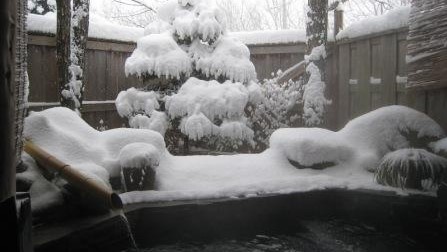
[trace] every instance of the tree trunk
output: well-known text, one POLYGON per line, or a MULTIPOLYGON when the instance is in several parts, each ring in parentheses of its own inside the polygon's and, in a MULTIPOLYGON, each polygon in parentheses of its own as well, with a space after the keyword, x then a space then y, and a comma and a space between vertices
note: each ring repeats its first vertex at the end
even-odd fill
POLYGON ((80 84, 79 89, 75 91, 75 102, 78 103, 76 109, 80 111, 82 105, 85 82, 84 76, 85 76, 84 72, 86 68, 85 52, 86 52, 88 36, 89 20, 89 0, 73 0, 73 18, 72 25, 73 33, 71 49, 72 49, 71 55, 72 64, 72 68, 71 74, 71 78, 80 84))
POLYGON ((15 56, 15 28, 17 20, 17 0, 2 0, 0 3, 0 121, 1 125, 0 130, 0 214, 2 221, 0 228, 2 235, 2 249, 7 248, 13 251, 18 251, 18 238, 17 215, 15 197, 15 173, 16 161, 15 138, 14 121, 15 123, 15 70, 14 66, 15 56))
POLYGON ((57 51, 57 82, 60 89, 61 95, 60 99, 61 105, 70 108, 74 108, 73 100, 67 98, 67 96, 62 95, 65 92, 69 92, 69 86, 68 84, 70 80, 69 68, 70 64, 70 39, 71 17, 71 8, 70 1, 62 0, 57 0, 57 45, 56 43, 57 51))
POLYGON ((331 104, 324 96, 325 85, 326 49, 327 38, 328 18, 328 0, 308 0, 309 10, 307 14, 308 18, 306 29, 307 40, 306 73, 304 74, 303 81, 305 83, 303 97, 303 120, 305 125, 310 126, 316 126, 323 123, 324 110, 326 105, 331 104))

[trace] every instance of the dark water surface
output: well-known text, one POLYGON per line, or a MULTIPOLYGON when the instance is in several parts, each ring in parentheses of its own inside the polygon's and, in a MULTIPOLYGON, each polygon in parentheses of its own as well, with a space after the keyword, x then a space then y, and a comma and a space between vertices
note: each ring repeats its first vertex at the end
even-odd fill
MULTIPOLYGON (((240 252, 244 251, 261 252, 296 252, 301 251, 305 252, 332 251, 338 252, 351 251, 375 251, 379 252, 390 251, 396 252, 405 251, 441 251, 425 243, 411 238, 398 229, 394 229, 380 230, 376 227, 365 224, 359 221, 350 221, 334 219, 325 221, 318 220, 304 221, 300 223, 296 230, 287 232, 282 234, 260 234, 233 239, 226 239, 188 242, 184 241, 173 242, 169 244, 156 245, 150 248, 145 248, 138 250, 141 252, 167 252, 176 251, 185 252, 189 251, 194 252, 210 252, 229 251, 240 252)), ((131 249, 126 252, 133 252, 136 250, 131 249)))

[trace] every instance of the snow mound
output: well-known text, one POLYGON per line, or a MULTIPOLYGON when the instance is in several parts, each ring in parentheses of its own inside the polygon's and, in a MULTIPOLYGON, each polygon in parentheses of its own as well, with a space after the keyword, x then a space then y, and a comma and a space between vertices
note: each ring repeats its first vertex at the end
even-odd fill
POLYGON ((412 147, 423 144, 428 148, 428 141, 424 139, 438 139, 444 136, 444 131, 437 123, 426 115, 415 110, 402 106, 390 106, 378 109, 357 118, 349 122, 344 128, 337 132, 330 131, 316 128, 282 129, 275 131, 270 138, 270 147, 283 153, 287 158, 304 166, 310 166, 323 163, 333 163, 337 164, 347 162, 354 162, 360 167, 370 170, 375 170, 378 166, 380 159, 389 152, 400 149, 412 147), (413 133, 417 139, 411 139, 413 133))
POLYGON ((273 133, 270 139, 270 148, 275 149, 285 154, 287 159, 296 162, 302 166, 310 167, 314 165, 328 163, 339 164, 351 160, 354 155, 354 150, 344 139, 339 137, 335 132, 324 129, 316 128, 298 128, 294 129, 291 128, 287 129, 279 129, 273 133))
POLYGON ((149 130, 123 129, 115 129, 100 132, 92 128, 73 111, 66 108, 57 107, 39 112, 32 112, 25 120, 24 137, 62 161, 77 169, 82 173, 91 178, 99 182, 109 186, 109 178, 119 176, 122 163, 126 163, 140 159, 147 160, 149 150, 150 162, 155 164, 165 152, 165 145, 163 137, 159 133, 149 130), (144 151, 134 153, 131 158, 127 158, 121 153, 128 153, 130 149, 135 150, 135 143, 143 143, 145 147, 152 146, 144 151), (154 155, 156 149, 158 153, 158 157, 154 155))
POLYGON ((189 76, 192 70, 191 64, 191 60, 188 56, 187 53, 180 48, 169 33, 165 33, 161 34, 152 34, 142 38, 137 41, 137 47, 132 54, 126 61, 125 66, 125 71, 126 75, 133 74, 138 76, 147 75, 151 76, 154 75, 159 77, 163 76, 175 78, 179 79, 181 75, 189 76))
POLYGON ((415 143, 411 141, 411 134, 415 134, 417 141, 422 141, 426 138, 431 138, 438 139, 444 136, 445 134, 441 126, 425 114, 410 108, 396 105, 380 108, 357 118, 349 122, 339 133, 345 138, 351 141, 353 145, 371 150, 381 157, 387 153, 394 150, 413 147, 415 143))
POLYGON ((340 31, 336 37, 338 40, 358 37, 386 31, 391 30, 398 29, 409 26, 409 19, 411 8, 410 6, 402 6, 389 11, 385 14, 380 16, 375 16, 366 18, 345 28, 344 30, 340 31))

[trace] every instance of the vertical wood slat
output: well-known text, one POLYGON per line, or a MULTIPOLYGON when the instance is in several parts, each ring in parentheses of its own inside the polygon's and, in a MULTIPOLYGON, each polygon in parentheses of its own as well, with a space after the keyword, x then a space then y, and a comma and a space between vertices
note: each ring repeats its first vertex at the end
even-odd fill
POLYGON ((358 82, 359 90, 358 97, 359 95, 358 104, 355 106, 359 109, 354 111, 356 111, 355 117, 368 112, 371 110, 370 82, 371 72, 371 55, 370 40, 364 40, 357 42, 357 52, 356 63, 359 67, 358 74, 358 82))
POLYGON ((338 47, 339 52, 338 65, 339 66, 338 71, 339 71, 338 80, 339 95, 338 102, 338 126, 339 128, 345 124, 350 118, 350 96, 349 98, 350 90, 349 78, 350 76, 350 44, 343 44, 338 47))
POLYGON ((382 59, 383 59, 384 46, 383 42, 380 37, 378 38, 374 38, 370 40, 371 45, 370 49, 371 49, 370 57, 371 56, 370 74, 370 78, 379 79, 380 79, 380 83, 376 83, 371 79, 369 80, 370 96, 371 98, 369 110, 377 109, 385 105, 385 90, 384 92, 385 84, 383 78, 383 72, 384 72, 382 59))
POLYGON ((382 54, 381 63, 383 72, 382 73, 383 97, 383 103, 380 105, 384 106, 397 104, 396 86, 397 66, 397 59, 398 55, 397 50, 397 34, 392 34, 381 37, 382 50, 382 54))

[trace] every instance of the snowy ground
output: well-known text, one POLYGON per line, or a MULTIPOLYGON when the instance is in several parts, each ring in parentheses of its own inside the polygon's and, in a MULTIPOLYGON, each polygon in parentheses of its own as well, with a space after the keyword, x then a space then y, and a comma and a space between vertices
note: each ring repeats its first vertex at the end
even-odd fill
MULTIPOLYGON (((228 156, 173 156, 167 151, 162 137, 157 131, 138 129, 116 129, 100 132, 92 128, 74 112, 66 108, 55 108, 33 113, 25 120, 25 137, 61 160, 78 169, 87 176, 108 185, 110 177, 119 177, 121 167, 152 166, 156 172, 156 191, 129 192, 120 195, 124 204, 162 201, 253 197, 265 195, 282 194, 332 188, 394 191, 400 194, 419 193, 433 195, 432 192, 419 192, 378 185, 374 180, 373 170, 377 168, 383 156, 394 150, 412 147, 412 143, 404 135, 415 132, 418 138, 441 139, 446 135, 439 125, 423 113, 401 106, 391 106, 376 110, 353 120, 338 132, 315 128, 278 129, 270 138, 270 148, 260 154, 244 154, 228 156), (317 167, 323 165, 328 168, 320 170, 308 169, 297 169, 296 164, 303 167, 317 167)), ((61 182, 56 179, 50 182, 42 176, 33 160, 25 155, 24 161, 29 166, 26 172, 17 174, 18 179, 25 179, 33 181, 30 191, 33 201, 33 210, 63 203, 63 198, 59 188, 61 182)), ((443 149, 445 139, 435 143, 425 143, 443 149)))
POLYGON ((247 154, 227 156, 173 156, 167 153, 157 170, 158 191, 137 191, 120 194, 124 204, 162 201, 185 200, 252 197, 275 194, 284 194, 331 188, 362 189, 393 191, 402 194, 407 194, 411 192, 395 188, 382 186, 374 182, 374 174, 358 167, 347 164, 340 165, 321 171, 309 169, 298 170, 288 162, 281 153, 275 150, 268 150, 260 154, 247 154))

